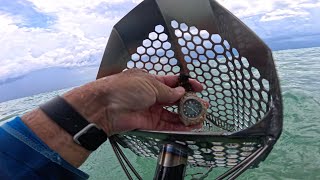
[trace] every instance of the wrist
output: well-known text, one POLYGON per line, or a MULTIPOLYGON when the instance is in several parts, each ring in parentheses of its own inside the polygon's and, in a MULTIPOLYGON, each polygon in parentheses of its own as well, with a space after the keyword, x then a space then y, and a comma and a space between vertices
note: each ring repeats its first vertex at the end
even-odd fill
POLYGON ((105 102, 103 97, 105 96, 104 94, 100 89, 99 85, 97 85, 96 81, 90 83, 80 87, 74 89, 66 93, 62 96, 65 101, 69 104, 80 114, 90 123, 94 123, 95 124, 100 128, 104 130, 104 131, 107 135, 111 134, 110 131, 110 126, 108 123, 108 119, 106 113, 106 102, 105 102))
POLYGON ((26 114, 21 118, 24 123, 46 144, 53 150, 57 152, 60 156, 75 167, 79 167, 87 158, 90 154, 90 152, 74 142, 72 136, 69 134, 59 126, 43 113, 39 108, 35 110, 30 112, 26 114))

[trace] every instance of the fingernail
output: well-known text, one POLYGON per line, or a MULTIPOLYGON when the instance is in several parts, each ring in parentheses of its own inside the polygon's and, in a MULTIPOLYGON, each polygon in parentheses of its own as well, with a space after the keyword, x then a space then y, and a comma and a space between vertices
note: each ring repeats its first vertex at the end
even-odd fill
POLYGON ((185 93, 185 89, 182 87, 180 86, 175 88, 176 92, 180 94, 184 94, 185 93))

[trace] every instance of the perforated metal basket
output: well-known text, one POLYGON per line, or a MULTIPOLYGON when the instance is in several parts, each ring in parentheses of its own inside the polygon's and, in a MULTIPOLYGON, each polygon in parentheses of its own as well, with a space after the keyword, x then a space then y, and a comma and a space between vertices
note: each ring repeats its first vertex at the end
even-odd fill
MULTIPOLYGON (((131 150, 137 155, 156 158, 159 153, 159 148, 162 143, 169 141, 186 145, 190 149, 189 164, 197 166, 224 167, 232 167, 238 165, 248 157, 256 154, 264 147, 268 146, 262 155, 266 156, 280 135, 282 128, 282 106, 280 89, 275 67, 270 49, 247 27, 238 19, 216 2, 212 0, 145 0, 129 13, 115 25, 108 42, 98 74, 98 78, 121 72, 126 69, 133 68, 144 69, 153 74, 163 75, 176 74, 189 71, 189 75, 203 84, 204 90, 198 96, 208 101, 210 105, 203 129, 190 132, 175 132, 135 131, 117 136, 117 140, 122 146, 131 150)), ((177 107, 164 107, 172 111, 177 111, 177 107)))

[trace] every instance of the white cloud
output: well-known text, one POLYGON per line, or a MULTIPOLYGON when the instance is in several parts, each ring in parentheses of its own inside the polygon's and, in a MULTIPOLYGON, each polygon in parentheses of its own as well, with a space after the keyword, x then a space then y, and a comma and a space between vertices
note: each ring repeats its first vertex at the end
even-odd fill
POLYGON ((35 70, 51 67, 75 67, 91 65, 98 65, 101 59, 107 40, 107 38, 114 24, 132 8, 136 4, 130 0, 111 0, 106 1, 100 0, 51 0, 46 1, 38 0, 30 0, 38 12, 46 15, 55 17, 55 21, 45 28, 21 27, 17 25, 22 23, 25 17, 17 15, 13 15, 8 12, 0 12, 0 43, 2 46, 0 49, 0 82, 4 81, 8 78, 14 78, 35 70), (103 12, 96 12, 100 7, 103 12), (112 7, 120 7, 118 11, 112 7))
MULTIPOLYGON (((41 28, 29 27, 22 27, 18 24, 25 24, 23 15, 14 15, 7 12, 0 12, 0 82, 8 78, 14 78, 35 70, 50 67, 75 67, 91 65, 98 65, 102 56, 107 40, 109 34, 114 24, 142 0, 42 0, 27 0, 32 3, 37 12, 54 17, 53 22, 49 23, 48 27, 41 28)), ((273 0, 269 1, 261 0, 252 1, 246 0, 219 0, 219 2, 232 12, 242 19, 254 16, 259 16, 262 22, 274 21, 290 17, 309 17, 307 9, 313 9, 320 6, 320 0, 316 1, 306 0, 273 0)))
POLYGON ((304 17, 309 15, 310 13, 307 11, 296 11, 288 9, 278 9, 272 12, 268 13, 266 13, 263 17, 262 15, 261 21, 269 21, 280 20, 285 18, 294 17, 300 17, 298 16, 304 17))
POLYGON ((320 7, 320 0, 282 0, 257 0, 253 1, 245 0, 236 0, 238 1, 230 0, 218 0, 219 4, 220 3, 240 18, 244 18, 258 15, 262 15, 261 21, 279 20, 285 18, 290 17, 301 16, 305 16, 309 15, 305 10, 308 9, 320 7), (296 12, 297 13, 293 13, 293 11, 296 12))

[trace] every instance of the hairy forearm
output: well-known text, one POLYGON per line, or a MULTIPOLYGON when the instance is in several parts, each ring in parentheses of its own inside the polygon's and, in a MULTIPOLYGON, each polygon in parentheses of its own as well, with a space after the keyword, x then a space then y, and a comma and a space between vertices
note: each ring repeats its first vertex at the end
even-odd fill
MULTIPOLYGON (((69 134, 46 115, 42 110, 38 108, 26 114, 21 118, 24 123, 45 143, 52 149, 58 153, 63 158, 71 164, 76 167, 78 167, 87 159, 91 152, 87 150, 73 141, 73 137, 69 134)), ((72 106, 85 118, 90 122, 96 123, 99 127, 100 123, 98 121, 106 118, 101 116, 105 113, 98 112, 102 110, 98 97, 96 93, 100 93, 95 89, 95 84, 91 83, 90 84, 74 89, 61 96, 72 106)), ((107 127, 102 128, 107 130, 107 127)))
POLYGON ((44 114, 39 108, 35 110, 30 112, 26 114, 21 118, 24 123, 45 143, 53 150, 57 152, 63 158, 68 162, 74 166, 78 167, 86 160, 90 153, 90 152, 85 149, 77 144, 73 142, 72 136, 70 135, 44 114))

